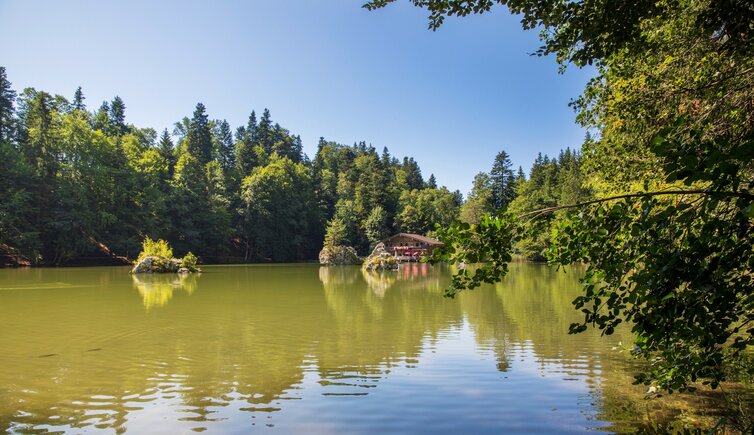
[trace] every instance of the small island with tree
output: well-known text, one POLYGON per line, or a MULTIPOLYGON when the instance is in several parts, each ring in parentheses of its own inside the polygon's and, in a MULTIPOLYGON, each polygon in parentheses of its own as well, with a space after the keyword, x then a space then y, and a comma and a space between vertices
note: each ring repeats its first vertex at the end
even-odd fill
POLYGON ((182 274, 202 271, 197 266, 198 258, 190 251, 181 259, 175 258, 172 250, 167 241, 160 239, 155 241, 148 237, 143 240, 143 249, 139 255, 134 267, 131 271, 132 274, 171 273, 175 273, 182 274))

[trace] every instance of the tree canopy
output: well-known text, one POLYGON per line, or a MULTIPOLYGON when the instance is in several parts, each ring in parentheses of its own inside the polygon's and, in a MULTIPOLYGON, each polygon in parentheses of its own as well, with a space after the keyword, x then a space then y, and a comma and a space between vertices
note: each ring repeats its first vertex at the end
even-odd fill
POLYGON ((167 240, 181 256, 191 250, 208 262, 243 261, 291 261, 315 259, 323 245, 327 224, 339 226, 338 240, 356 247, 362 254, 392 232, 406 230, 414 215, 406 211, 410 201, 400 201, 406 195, 422 196, 420 227, 410 227, 414 231, 432 230, 436 223, 448 224, 458 213, 458 194, 437 186, 434 176, 426 184, 415 159, 392 157, 386 147, 381 154, 363 141, 350 146, 321 140, 313 160, 304 155, 300 137, 273 120, 271 112, 265 109, 259 119, 253 110, 246 125, 233 129, 227 121, 212 119, 203 103, 196 104, 193 114, 175 123, 172 130, 137 127, 128 123, 126 104, 119 96, 101 104, 93 113, 86 110, 84 91, 78 86, 70 103, 65 97, 30 88, 15 94, 4 68, 0 67, 0 260, 11 263, 58 264, 93 261, 118 261, 137 254, 145 237, 167 240))

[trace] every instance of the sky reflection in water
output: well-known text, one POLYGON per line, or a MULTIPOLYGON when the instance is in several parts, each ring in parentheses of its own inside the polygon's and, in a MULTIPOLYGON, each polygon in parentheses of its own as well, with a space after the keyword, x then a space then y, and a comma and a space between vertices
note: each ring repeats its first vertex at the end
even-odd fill
POLYGON ((514 264, 510 275, 503 283, 478 289, 451 300, 441 297, 451 275, 447 268, 412 263, 396 273, 376 275, 363 272, 358 267, 324 268, 311 265, 233 266, 207 267, 201 276, 130 276, 124 268, 43 269, 0 270, 0 431, 30 431, 176 433, 208 430, 212 433, 244 433, 255 427, 282 432, 330 433, 423 432, 447 433, 578 432, 611 424, 602 420, 600 388, 608 376, 621 376, 620 357, 609 349, 625 337, 620 333, 605 339, 594 333, 568 336, 568 325, 579 318, 570 303, 579 290, 579 269, 558 272, 540 265, 514 264))

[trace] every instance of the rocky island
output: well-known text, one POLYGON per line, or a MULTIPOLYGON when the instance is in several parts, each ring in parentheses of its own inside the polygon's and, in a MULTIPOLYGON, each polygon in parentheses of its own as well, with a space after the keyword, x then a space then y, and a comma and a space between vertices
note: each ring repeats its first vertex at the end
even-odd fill
POLYGON ((166 241, 162 240, 153 241, 148 236, 143 243, 143 249, 130 273, 135 274, 170 273, 174 273, 183 274, 195 272, 201 272, 197 265, 198 259, 193 253, 189 252, 181 259, 174 258, 172 250, 166 241))

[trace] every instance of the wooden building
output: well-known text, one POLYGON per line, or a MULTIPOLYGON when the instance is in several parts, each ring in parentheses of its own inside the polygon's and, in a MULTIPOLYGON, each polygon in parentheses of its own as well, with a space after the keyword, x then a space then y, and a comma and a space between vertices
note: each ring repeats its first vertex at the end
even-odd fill
POLYGON ((396 256, 406 260, 415 259, 431 255, 434 248, 443 246, 443 242, 427 237, 415 234, 405 233, 399 233, 381 241, 385 246, 386 251, 396 256))

